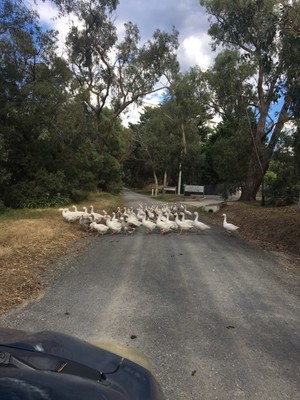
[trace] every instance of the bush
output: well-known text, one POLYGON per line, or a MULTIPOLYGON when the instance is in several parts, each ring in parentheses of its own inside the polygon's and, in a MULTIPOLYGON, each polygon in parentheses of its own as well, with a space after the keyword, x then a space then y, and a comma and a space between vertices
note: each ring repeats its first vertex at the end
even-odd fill
POLYGON ((300 193, 300 184, 294 181, 293 177, 294 177, 293 171, 289 171, 286 169, 281 169, 276 172, 272 171, 267 171, 265 178, 265 192, 266 200, 267 204, 271 205, 280 206, 284 206, 292 204, 296 201, 300 193))
POLYGON ((114 183, 110 184, 107 184, 106 186, 107 192, 112 194, 116 195, 120 193, 122 189, 122 184, 118 183, 114 183))
POLYGON ((227 201, 232 194, 236 193, 236 192, 239 187, 239 185, 230 183, 225 183, 223 184, 218 184, 216 188, 216 193, 220 195, 224 201, 227 201))
POLYGON ((4 213, 6 210, 6 208, 4 203, 1 199, 0 202, 0 214, 4 213))
POLYGON ((122 178, 123 172, 120 164, 117 159, 108 154, 102 155, 98 166, 99 170, 98 175, 98 185, 97 189, 103 190, 112 193, 118 193, 122 187, 122 178))
POLYGON ((72 189, 70 195, 72 201, 76 203, 78 203, 82 202, 82 201, 87 199, 89 192, 84 190, 78 189, 72 189))
POLYGON ((70 202, 70 199, 65 190, 64 178, 64 174, 59 171, 55 173, 49 173, 45 170, 41 169, 30 179, 19 182, 6 189, 4 199, 5 205, 14 208, 40 208, 61 206, 70 202))
POLYGON ((70 198, 62 195, 58 193, 52 196, 44 192, 41 187, 36 187, 33 183, 29 184, 25 182, 13 186, 10 192, 10 207, 15 208, 37 208, 58 207, 70 203, 70 198))

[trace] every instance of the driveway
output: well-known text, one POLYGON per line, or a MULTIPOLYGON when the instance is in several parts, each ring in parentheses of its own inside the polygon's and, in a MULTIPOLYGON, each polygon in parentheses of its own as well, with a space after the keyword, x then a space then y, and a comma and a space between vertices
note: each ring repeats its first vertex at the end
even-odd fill
MULTIPOLYGON (((64 257, 51 268, 61 270, 42 299, 20 310, 14 311, 1 319, 1 325, 21 329, 38 330, 51 329, 74 335, 84 339, 121 344, 130 347, 147 355, 153 367, 153 371, 169 400, 229 399, 266 400, 298 399, 300 390, 300 304, 298 291, 299 277, 284 269, 280 259, 269 253, 243 241, 238 237, 226 235, 220 226, 213 226, 210 231, 200 234, 179 235, 174 233, 166 235, 155 233, 147 235, 142 226, 132 235, 107 235, 102 238, 90 237, 77 244, 68 257, 64 257)), ((128 191, 124 191, 124 202, 128 207, 154 200, 128 191)))

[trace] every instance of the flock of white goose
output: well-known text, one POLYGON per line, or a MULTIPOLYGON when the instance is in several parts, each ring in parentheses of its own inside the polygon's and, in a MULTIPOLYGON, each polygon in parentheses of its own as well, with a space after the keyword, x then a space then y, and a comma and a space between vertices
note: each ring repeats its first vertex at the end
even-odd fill
MULTIPOLYGON (((165 204, 160 207, 156 205, 149 206, 140 204, 136 210, 132 208, 122 208, 118 207, 117 210, 109 215, 104 209, 101 214, 96 212, 91 204, 89 212, 87 207, 83 207, 83 211, 79 211, 75 205, 71 207, 75 210, 71 210, 67 208, 60 208, 64 220, 71 223, 79 222, 80 227, 86 231, 93 231, 102 236, 107 233, 117 234, 123 231, 127 234, 131 234, 138 228, 142 226, 148 235, 156 230, 163 234, 173 232, 186 233, 190 231, 198 233, 211 229, 209 225, 199 221, 199 216, 198 211, 190 212, 185 205, 171 205, 165 204)), ((223 228, 229 233, 236 231, 239 227, 227 222, 226 214, 223 214, 223 228)))

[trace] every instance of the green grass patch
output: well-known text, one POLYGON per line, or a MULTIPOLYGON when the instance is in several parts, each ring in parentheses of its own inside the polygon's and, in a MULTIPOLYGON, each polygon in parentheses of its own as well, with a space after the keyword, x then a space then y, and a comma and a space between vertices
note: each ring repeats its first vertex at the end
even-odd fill
MULTIPOLYGON (((54 207, 52 208, 45 208, 33 209, 29 208, 21 209, 8 209, 0 214, 0 222, 13 221, 23 219, 33 219, 48 218, 52 218, 61 214, 58 207, 54 207)), ((114 195, 104 192, 100 192, 98 193, 91 193, 87 200, 81 202, 76 204, 73 203, 66 206, 66 207, 73 211, 72 206, 73 204, 77 206, 78 210, 82 210, 82 207, 87 207, 89 211, 90 205, 94 205, 94 211, 106 209, 108 213, 116 209, 121 203, 121 195, 114 195)))
POLYGON ((57 209, 52 208, 38 209, 29 209, 25 208, 27 209, 9 209, 2 214, 0 216, 0 221, 4 222, 5 221, 13 220, 26 219, 37 219, 50 217, 54 217, 57 213, 57 209))

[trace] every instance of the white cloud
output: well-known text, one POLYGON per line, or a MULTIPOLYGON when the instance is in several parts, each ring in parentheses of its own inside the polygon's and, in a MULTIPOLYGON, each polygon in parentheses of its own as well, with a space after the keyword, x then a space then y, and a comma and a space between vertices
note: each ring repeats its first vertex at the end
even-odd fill
POLYGON ((60 15, 58 18, 58 11, 57 7, 53 3, 49 1, 35 0, 27 0, 31 5, 31 7, 36 9, 40 17, 40 22, 44 27, 48 29, 52 29, 58 31, 58 53, 60 56, 64 56, 65 50, 65 43, 66 37, 72 24, 75 24, 76 26, 80 26, 80 22, 78 21, 77 17, 71 15, 62 17, 60 15))
POLYGON ((178 56, 181 67, 184 69, 188 67, 198 65, 201 69, 205 70, 212 65, 213 60, 212 55, 209 44, 210 38, 207 34, 202 33, 201 35, 192 35, 184 39, 179 49, 178 56))
POLYGON ((129 123, 131 123, 135 124, 139 122, 141 113, 143 113, 144 109, 144 107, 156 107, 160 104, 162 100, 162 96, 164 92, 164 88, 162 90, 154 93, 148 94, 143 100, 143 104, 142 106, 138 106, 135 104, 131 104, 126 110, 126 112, 121 114, 121 118, 124 125, 124 126, 128 127, 129 123))
MULTIPOLYGON (((199 4, 199 0, 182 0, 174 4, 174 0, 153 0, 149 2, 138 0, 121 0, 116 13, 117 18, 115 22, 119 37, 124 33, 124 23, 130 20, 137 24, 140 29, 143 41, 149 40, 153 33, 157 28, 168 31, 171 31, 172 26, 179 30, 179 34, 180 46, 178 52, 178 57, 182 70, 186 70, 192 66, 197 65, 204 69, 210 66, 212 62, 213 56, 209 45, 210 39, 206 32, 208 28, 208 22, 203 9, 199 4)), ((78 21, 70 17, 58 17, 58 12, 56 7, 53 2, 49 1, 35 0, 26 0, 30 5, 39 12, 41 23, 48 28, 52 28, 59 31, 60 48, 62 48, 67 34, 72 23, 78 25, 78 21)))
MULTIPOLYGON (((36 3, 36 8, 38 11, 40 17, 40 21, 50 27, 52 27, 54 22, 54 19, 57 15, 57 10, 56 6, 52 3, 47 1, 44 2, 40 0, 36 0, 35 5, 36 3)), ((33 8, 33 1, 28 1, 30 2, 33 8)))
POLYGON ((125 127, 128 127, 130 122, 131 123, 134 124, 138 123, 140 119, 140 115, 143 110, 143 108, 138 106, 134 104, 132 104, 128 107, 127 107, 126 111, 121 114, 121 116, 122 122, 125 127))

